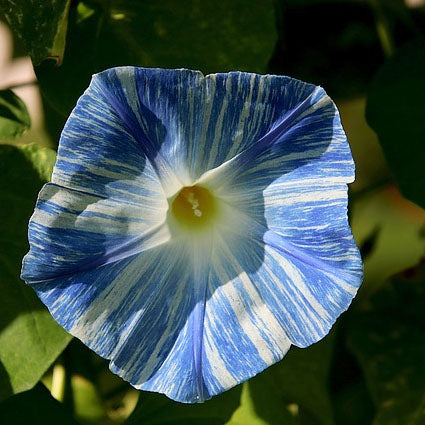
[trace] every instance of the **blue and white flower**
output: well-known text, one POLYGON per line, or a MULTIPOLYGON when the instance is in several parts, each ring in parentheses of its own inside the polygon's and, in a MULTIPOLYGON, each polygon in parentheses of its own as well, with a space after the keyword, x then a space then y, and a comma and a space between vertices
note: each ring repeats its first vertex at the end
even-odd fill
POLYGON ((286 77, 234 72, 204 76, 196 71, 120 67, 95 74, 89 87, 80 98, 63 131, 51 183, 44 185, 29 225, 30 252, 24 257, 22 278, 33 287, 59 324, 97 353, 110 360, 110 369, 139 389, 164 393, 175 401, 194 402, 205 400, 255 375, 283 357, 292 344, 304 348, 325 336, 338 316, 347 309, 361 282, 362 264, 347 221, 347 184, 354 180, 354 164, 336 107, 322 88, 286 77))

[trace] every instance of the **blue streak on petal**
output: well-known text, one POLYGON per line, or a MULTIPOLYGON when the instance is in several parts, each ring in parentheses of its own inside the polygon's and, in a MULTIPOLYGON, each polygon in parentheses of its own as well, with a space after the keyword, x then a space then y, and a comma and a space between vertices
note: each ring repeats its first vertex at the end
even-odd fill
MULTIPOLYGON (((357 273, 350 274, 346 268, 340 267, 335 267, 335 265, 329 263, 321 260, 315 256, 312 255, 305 246, 304 249, 299 248, 282 236, 272 231, 266 231, 263 236, 263 240, 268 245, 285 256, 287 256, 303 264, 307 267, 309 266, 314 269, 320 270, 326 274, 343 280, 354 288, 357 288, 360 283, 359 278, 359 274, 360 270, 358 268, 357 273)), ((358 259, 354 256, 353 260, 357 260, 358 265, 358 259)))
POLYGON ((307 99, 315 87, 286 77, 264 76, 253 74, 234 72, 235 73, 209 75, 203 80, 205 85, 204 127, 199 136, 199 147, 189 166, 193 170, 191 175, 198 179, 201 174, 239 156, 242 152, 256 150, 255 145, 267 144, 267 136, 263 143, 258 144, 273 127, 275 123, 285 117, 289 124, 291 112, 301 102, 307 99))
POLYGON ((80 339, 100 355, 111 360, 111 370, 130 382, 137 388, 163 392, 175 399, 188 402, 198 401, 198 379, 195 375, 191 317, 196 301, 191 289, 194 282, 190 269, 187 265, 191 258, 184 244, 167 244, 119 261, 56 280, 34 283, 33 287, 59 323, 72 334, 80 339))
POLYGON ((211 271, 210 263, 212 252, 212 234, 209 238, 193 243, 193 286, 194 296, 196 303, 191 316, 192 326, 194 372, 196 381, 197 401, 202 403, 206 398, 211 398, 205 386, 203 374, 203 361, 204 343, 203 339, 205 322, 205 311, 207 299, 207 294, 211 271))
MULTIPOLYGON (((138 95, 139 91, 138 86, 139 79, 136 79, 136 70, 132 67, 122 67, 108 70, 94 76, 99 82, 103 94, 106 98, 108 102, 121 118, 124 125, 137 142, 144 156, 151 162, 166 192, 171 187, 180 187, 181 183, 168 162, 159 152, 163 140, 165 129, 160 119, 149 109, 139 101, 138 95)), ((161 78, 164 78, 163 73, 161 73, 161 78)))
POLYGON ((125 110, 120 113, 122 120, 129 123, 128 131, 135 134, 145 148, 150 161, 159 165, 154 167, 161 173, 162 165, 172 170, 180 181, 186 185, 196 180, 209 169, 215 168, 244 151, 266 135, 283 116, 289 124, 291 112, 299 107, 300 102, 315 101, 314 86, 287 77, 265 76, 240 72, 202 76, 198 71, 149 69, 125 67, 106 71, 98 75, 105 83, 112 94, 107 97, 118 99, 121 108, 126 105, 125 110))
POLYGON ((228 232, 226 236, 216 241, 215 248, 212 259, 212 268, 206 305, 204 337, 204 377, 210 396, 217 394, 253 376, 283 357, 291 345, 282 326, 277 322, 271 309, 266 304, 250 278, 238 260, 239 254, 234 250, 246 252, 249 246, 249 256, 252 262, 257 261, 256 255, 261 256, 262 246, 258 243, 256 248, 245 238, 237 235, 232 243, 233 238, 228 232))
POLYGON ((347 213, 347 187, 339 183, 335 184, 326 184, 324 178, 321 183, 317 182, 310 187, 287 185, 286 190, 271 187, 265 198, 265 214, 270 231, 281 236, 285 241, 290 241, 293 251, 300 250, 307 253, 310 257, 330 265, 336 270, 341 270, 353 275, 357 280, 361 280, 362 268, 359 253, 356 247, 348 224, 347 213), (277 195, 273 190, 278 190, 281 195, 277 195))
POLYGON ((284 135, 306 110, 312 106, 318 96, 321 89, 318 87, 291 110, 287 112, 272 125, 269 131, 252 145, 238 154, 226 163, 226 165, 240 169, 253 159, 259 156, 275 144, 281 142, 284 135))
MULTIPOLYGON (((248 147, 217 167, 206 172, 198 181, 202 184, 208 184, 217 191, 221 186, 225 186, 223 192, 231 194, 230 186, 236 186, 240 184, 243 192, 246 186, 252 187, 256 184, 263 189, 271 182, 289 172, 309 163, 317 162, 324 153, 329 149, 333 139, 334 122, 337 112, 335 106, 326 94, 320 87, 316 87, 307 94, 305 99, 294 105, 294 109, 286 112, 271 123, 267 132, 248 147)), ((346 151, 346 160, 352 165, 352 158, 345 138, 340 143, 346 151)), ((337 122, 335 127, 342 130, 341 124, 337 122)), ((329 159, 334 162, 334 158, 329 159)))
POLYGON ((158 151, 159 146, 151 147, 145 142, 138 140, 144 135, 135 122, 136 119, 129 105, 125 103, 125 89, 117 79, 115 71, 111 71, 94 76, 89 87, 79 100, 65 126, 61 136, 57 161, 52 178, 52 182, 63 186, 96 194, 100 196, 113 197, 126 201, 129 195, 127 192, 135 192, 139 194, 145 194, 157 193, 160 197, 164 192, 158 174, 158 165, 150 161, 157 156, 151 149, 158 151), (119 105, 122 116, 115 110, 119 105))
MULTIPOLYGON (((293 344, 303 347, 310 345, 326 335, 338 316, 348 308, 361 282, 362 274, 361 260, 352 238, 341 239, 334 235, 332 251, 327 251, 329 259, 312 252, 307 244, 302 246, 294 244, 283 236, 270 230, 241 210, 236 210, 240 228, 249 229, 249 237, 256 243, 257 248, 251 244, 247 250, 247 241, 242 239, 240 230, 236 227, 233 231, 229 228, 226 232, 229 250, 240 265, 240 269, 246 271, 264 302, 270 309, 293 344), (344 262, 333 261, 332 255, 344 257, 344 262), (257 268, 252 268, 253 263, 257 264, 257 268)), ((346 209, 340 209, 339 213, 346 217, 346 209)))

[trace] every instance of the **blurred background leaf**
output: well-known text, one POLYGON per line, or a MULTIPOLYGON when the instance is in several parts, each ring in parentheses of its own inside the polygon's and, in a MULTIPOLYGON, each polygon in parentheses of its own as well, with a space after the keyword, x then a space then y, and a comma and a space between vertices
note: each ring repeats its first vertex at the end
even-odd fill
POLYGON ((49 179, 55 159, 54 151, 34 145, 18 147, 6 145, 0 145, 0 218, 0 291, 2 295, 2 307, 0 311, 0 376, 0 399, 31 388, 39 381, 42 375, 65 347, 71 338, 53 319, 32 290, 19 279, 22 258, 29 248, 27 240, 27 226, 29 218, 32 213, 37 196, 42 184, 49 179))
POLYGON ((383 65, 373 80, 369 90, 366 114, 367 119, 372 128, 377 132, 389 166, 403 194, 410 200, 425 208, 424 174, 425 142, 425 124, 423 99, 425 95, 425 39, 416 42, 401 49, 383 65))
POLYGON ((0 139, 5 139, 18 137, 30 127, 30 118, 26 107, 23 101, 10 90, 0 90, 0 139))
POLYGON ((352 215, 351 224, 358 246, 362 246, 366 243, 373 243, 368 248, 368 254, 364 259, 364 280, 356 299, 366 303, 372 294, 387 283, 388 279, 393 275, 417 264, 425 253, 425 238, 421 231, 425 221, 425 212, 420 208, 404 199, 400 194, 395 184, 387 182, 383 185, 379 185, 370 191, 360 192, 352 197, 351 207, 352 215))
POLYGON ((3 0, 0 4, 0 10, 13 30, 23 42, 28 53, 36 64, 41 63, 45 58, 50 58, 54 59, 56 63, 60 63, 62 59, 64 51, 67 26, 67 16, 71 0, 43 0, 43 2, 35 0, 3 0))
POLYGON ((360 362, 377 408, 377 414, 373 425, 422 425, 425 421, 425 365, 423 360, 425 356, 425 311, 423 307, 425 303, 425 261, 421 265, 393 278, 389 284, 375 294, 368 306, 352 316, 349 331, 349 346, 360 362))

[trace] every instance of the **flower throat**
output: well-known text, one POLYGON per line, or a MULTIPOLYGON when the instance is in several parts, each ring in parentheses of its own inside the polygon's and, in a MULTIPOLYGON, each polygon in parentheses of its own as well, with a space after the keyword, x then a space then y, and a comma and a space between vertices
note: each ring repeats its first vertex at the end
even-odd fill
POLYGON ((212 218, 216 215, 217 206, 216 201, 209 190, 200 186, 195 185, 182 188, 173 201, 171 206, 172 212, 179 223, 187 227, 196 228, 203 227, 211 222, 212 218))

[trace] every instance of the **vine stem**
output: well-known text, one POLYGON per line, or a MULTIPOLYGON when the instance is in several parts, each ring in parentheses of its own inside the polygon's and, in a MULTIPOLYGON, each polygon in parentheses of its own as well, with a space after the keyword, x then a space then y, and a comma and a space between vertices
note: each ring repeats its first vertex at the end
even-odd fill
POLYGON ((51 390, 51 395, 65 406, 69 412, 74 413, 74 397, 71 379, 73 375, 73 365, 70 351, 68 346, 56 362, 53 368, 51 390))
POLYGON ((63 402, 65 397, 66 385, 66 371, 64 366, 61 362, 57 362, 54 366, 53 371, 51 389, 51 394, 57 401, 63 402))
POLYGON ((386 15, 384 11, 380 0, 370 0, 370 3, 373 8, 375 12, 376 18, 376 29, 380 42, 383 51, 386 57, 389 57, 393 55, 395 49, 393 40, 388 20, 386 15))

